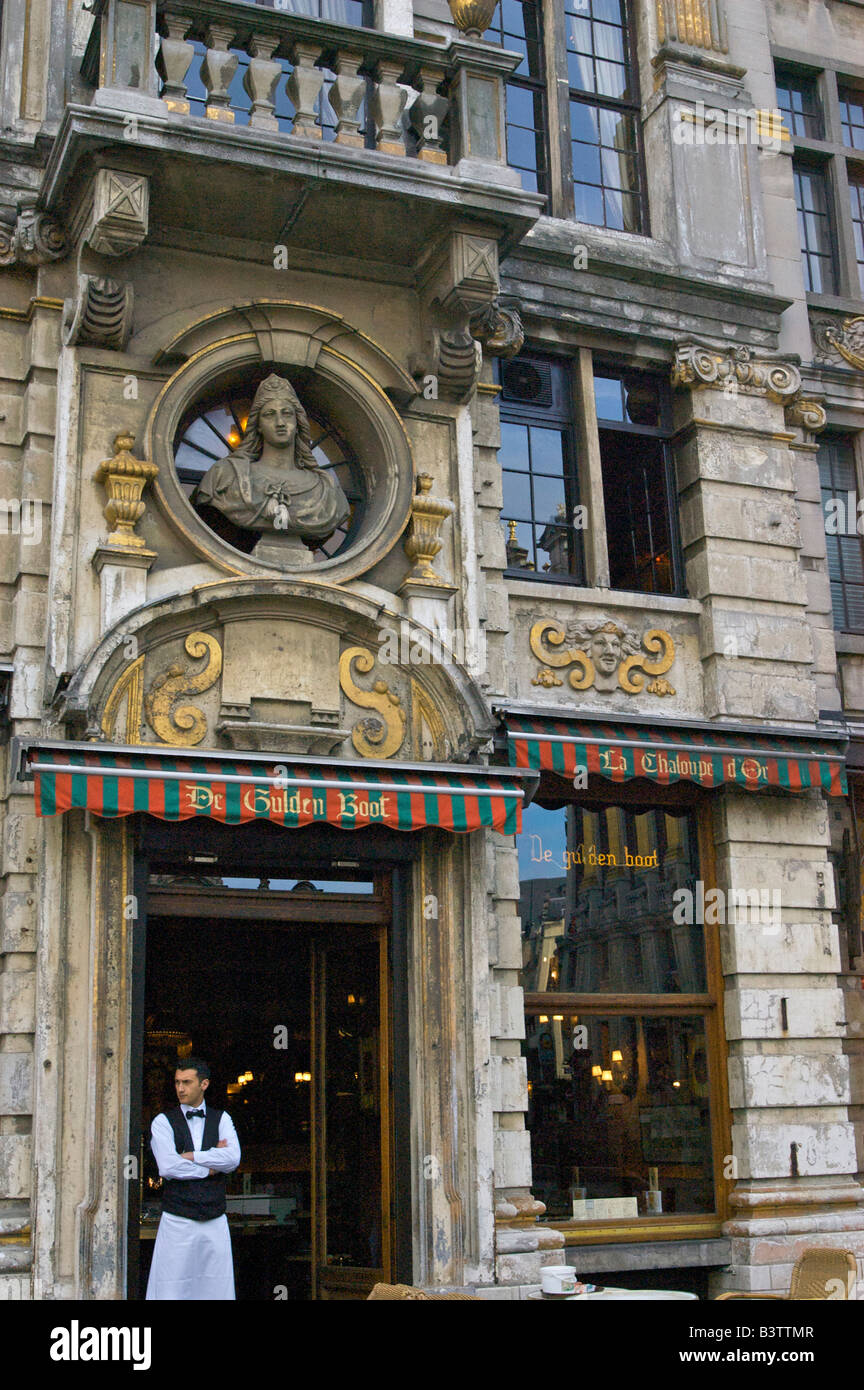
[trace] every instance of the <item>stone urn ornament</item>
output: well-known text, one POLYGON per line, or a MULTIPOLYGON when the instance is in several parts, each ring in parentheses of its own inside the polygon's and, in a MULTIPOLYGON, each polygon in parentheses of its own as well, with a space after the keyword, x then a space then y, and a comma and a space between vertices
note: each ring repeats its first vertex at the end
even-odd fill
POLYGON ((190 500, 196 508, 214 508, 236 526, 260 535, 252 553, 254 557, 287 569, 307 567, 314 563, 313 552, 305 542, 326 540, 349 517, 350 505, 337 479, 319 469, 312 448, 309 420, 289 380, 271 373, 257 389, 241 441, 228 455, 214 463, 198 484, 190 500))
POLYGON ((497 0, 448 0, 450 10, 456 27, 468 38, 480 38, 489 27, 496 9, 497 0))

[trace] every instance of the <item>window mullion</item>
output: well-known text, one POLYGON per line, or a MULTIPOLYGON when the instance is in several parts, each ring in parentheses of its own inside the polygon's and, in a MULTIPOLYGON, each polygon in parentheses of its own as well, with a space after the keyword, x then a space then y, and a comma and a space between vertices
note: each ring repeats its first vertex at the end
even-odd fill
POLYGON ((580 484, 580 501, 588 510, 588 525, 585 536, 584 555, 586 582, 589 587, 610 588, 610 578, 601 453, 594 392, 592 353, 590 349, 580 347, 571 380, 574 404, 574 415, 577 423, 578 472, 580 484))
POLYGON ((851 212, 849 183, 845 158, 838 154, 831 161, 831 177, 829 181, 829 194, 834 200, 835 253, 837 258, 838 295, 860 300, 861 292, 851 212))
POLYGON ((560 219, 572 219, 574 210, 569 113, 569 94, 566 64, 566 37, 563 6, 556 0, 538 0, 543 6, 544 57, 546 76, 547 155, 549 160, 549 214, 560 219))

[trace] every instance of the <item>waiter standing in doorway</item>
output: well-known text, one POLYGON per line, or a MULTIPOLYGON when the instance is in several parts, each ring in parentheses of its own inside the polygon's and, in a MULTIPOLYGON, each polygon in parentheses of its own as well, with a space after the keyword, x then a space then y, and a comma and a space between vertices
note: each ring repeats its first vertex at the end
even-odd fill
POLYGON ((146 1300, 235 1300, 232 1250, 226 1211, 226 1175, 236 1169, 242 1156, 231 1116, 204 1102, 211 1074, 208 1065, 200 1058, 192 1057, 178 1064, 174 1079, 179 1105, 155 1116, 151 1128, 151 1146, 162 1180, 162 1214, 156 1238, 146 1295, 146 1300))

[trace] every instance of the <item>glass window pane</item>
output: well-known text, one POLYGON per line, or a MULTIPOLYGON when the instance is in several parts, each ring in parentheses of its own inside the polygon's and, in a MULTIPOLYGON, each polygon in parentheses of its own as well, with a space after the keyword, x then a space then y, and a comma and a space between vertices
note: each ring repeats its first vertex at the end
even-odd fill
POLYGON ((561 475, 563 468, 563 445, 561 431, 530 426, 531 466, 533 471, 561 475))
MULTIPOLYGON (((526 993, 705 993, 704 908, 699 908, 696 827, 692 814, 674 817, 652 810, 634 816, 619 806, 588 810, 573 804, 551 812, 535 804, 526 808, 518 841, 524 966, 521 981, 526 993), (682 888, 689 890, 690 914, 677 911, 682 888)), ((572 624, 567 636, 570 649, 584 651, 595 669, 595 688, 616 689, 620 663, 626 658, 627 631, 609 631, 599 619, 572 624)))
POLYGON ((574 212, 576 220, 599 226, 604 225, 605 211, 602 190, 598 187, 590 185, 576 183, 574 187, 574 212))
POLYGON ((703 1016, 581 1015, 568 1011, 527 1011, 524 1048, 529 1082, 529 1107, 526 1123, 531 1135, 532 1193, 546 1204, 547 1219, 636 1221, 661 1214, 709 1213, 714 1210, 707 1040, 703 1016))
POLYGON ((594 379, 595 409, 598 419, 619 420, 625 420, 625 415, 621 382, 619 378, 608 377, 599 372, 595 372, 594 379))
POLYGON ((527 426, 510 422, 501 422, 501 446, 499 450, 499 461, 503 468, 527 470, 529 466, 530 458, 527 426))
POLYGON ((532 516, 529 474, 506 471, 503 474, 503 508, 502 515, 507 519, 515 519, 530 521, 532 516))
POLYGON ((557 521, 567 521, 564 485, 563 478, 553 478, 535 474, 533 478, 534 504, 534 514, 537 521, 543 523, 553 523, 557 521))

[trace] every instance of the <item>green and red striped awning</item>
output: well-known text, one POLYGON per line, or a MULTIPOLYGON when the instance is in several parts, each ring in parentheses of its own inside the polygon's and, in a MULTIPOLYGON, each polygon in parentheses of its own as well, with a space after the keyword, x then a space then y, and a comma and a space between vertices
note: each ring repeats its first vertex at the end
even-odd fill
POLYGON ((522 805, 530 800, 538 780, 505 768, 450 764, 365 762, 351 765, 337 759, 309 759, 257 754, 234 756, 160 747, 40 741, 23 745, 18 777, 35 779, 36 814, 49 817, 78 808, 112 819, 141 811, 170 822, 203 815, 233 825, 263 818, 292 829, 322 821, 349 830, 378 824, 405 831, 433 826, 466 833, 486 826, 508 834, 520 832, 522 805))
POLYGON ((539 772, 547 770, 571 779, 580 773, 597 774, 617 783, 640 777, 666 785, 687 779, 707 789, 730 783, 753 790, 776 786, 795 793, 816 787, 831 795, 846 795, 847 788, 842 740, 754 734, 703 726, 695 727, 619 723, 524 715, 508 712, 505 717, 510 765, 539 772))

